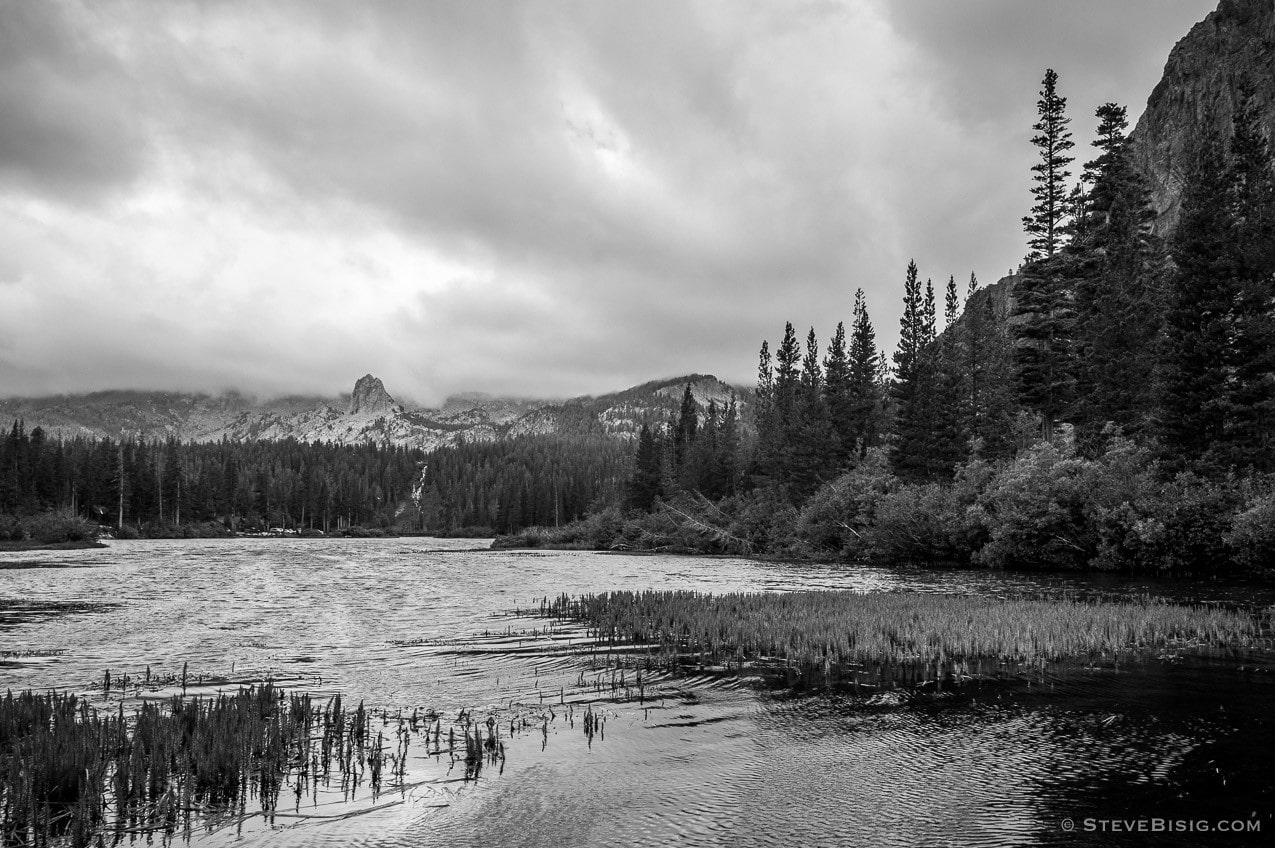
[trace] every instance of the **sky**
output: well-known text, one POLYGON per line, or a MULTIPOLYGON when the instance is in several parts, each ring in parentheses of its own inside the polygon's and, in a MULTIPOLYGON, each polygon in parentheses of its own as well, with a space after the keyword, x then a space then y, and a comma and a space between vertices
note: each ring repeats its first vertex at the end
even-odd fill
POLYGON ((762 338, 777 342, 786 321, 826 342, 862 287, 883 349, 896 343, 904 274, 909 259, 941 290, 950 275, 992 283, 1022 259, 1033 150, 1029 140, 1044 69, 1055 68, 1083 163, 1100 103, 1122 102, 1136 121, 1174 43, 1215 6, 1214 0, 820 0, 784 2, 347 2, 343 0, 248 2, 0 0, 0 398, 117 389, 338 395, 370 371, 397 397, 429 406, 458 391, 547 398, 603 393, 657 378, 700 372, 751 385, 762 338))

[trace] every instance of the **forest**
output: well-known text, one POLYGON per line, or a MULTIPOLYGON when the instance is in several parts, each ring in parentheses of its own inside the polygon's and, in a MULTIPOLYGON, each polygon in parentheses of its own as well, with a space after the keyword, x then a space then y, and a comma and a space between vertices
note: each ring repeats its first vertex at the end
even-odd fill
POLYGON ((423 451, 374 445, 350 446, 302 443, 294 440, 192 443, 77 438, 50 440, 38 425, 27 432, 23 422, 15 422, 0 443, 0 533, 14 539, 29 525, 55 535, 77 526, 71 518, 114 528, 125 535, 202 536, 280 528, 327 532, 344 531, 353 527, 385 529, 395 526, 418 481, 423 451), (48 514, 62 514, 66 520, 54 522, 48 514))
POLYGON ((77 438, 66 440, 48 439, 38 425, 27 432, 24 422, 15 422, 0 442, 0 540, 90 538, 103 525, 120 535, 199 536, 275 530, 354 534, 383 532, 489 536, 530 526, 563 524, 582 518, 596 502, 619 490, 632 464, 628 442, 595 433, 523 436, 503 441, 465 444, 428 451, 383 445, 341 446, 292 440, 192 443, 77 438))
POLYGON ((900 341, 889 362, 878 348, 863 291, 856 292, 849 329, 838 323, 825 349, 811 327, 802 345, 790 323, 775 350, 761 343, 753 439, 743 439, 710 488, 687 458, 717 452, 699 446, 716 412, 699 410, 689 395, 678 419, 641 436, 622 499, 572 528, 528 531, 500 543, 707 551, 850 560, 920 561, 991 567, 1088 568, 1189 575, 1268 574, 1275 564, 1275 177, 1250 90, 1241 83, 1228 135, 1208 130, 1197 141, 1176 227, 1166 239, 1154 235, 1148 185, 1128 153, 1126 108, 1110 102, 1097 109, 1094 154, 1071 185, 1074 143, 1054 71, 1044 75, 1032 141, 1039 154, 1031 175, 1033 206, 1023 221, 1029 250, 1016 274, 985 290, 972 275, 962 294, 952 275, 940 291, 910 262, 904 272, 900 341))

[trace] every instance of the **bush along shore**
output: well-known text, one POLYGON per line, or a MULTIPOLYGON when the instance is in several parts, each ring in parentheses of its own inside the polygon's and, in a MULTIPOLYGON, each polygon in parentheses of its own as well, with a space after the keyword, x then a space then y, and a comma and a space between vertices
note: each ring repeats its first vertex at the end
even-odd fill
POLYGON ((1116 437, 1102 454, 1088 458, 1068 444, 1037 443, 1011 459, 994 462, 975 459, 961 465, 950 482, 909 483, 891 473, 885 453, 871 450, 852 470, 819 487, 804 503, 794 504, 782 488, 761 486, 717 502, 687 492, 655 503, 650 511, 609 508, 559 528, 532 528, 495 540, 495 547, 540 547, 751 555, 850 562, 907 562, 943 566, 1049 570, 1088 569, 1169 576, 1269 578, 1275 571, 1275 475, 1205 476, 1186 471, 1170 475, 1146 448, 1116 437))
POLYGON ((21 518, 0 514, 0 550, 19 550, 52 548, 101 547, 98 539, 102 531, 98 525, 67 510, 42 513, 21 518))
POLYGON ((1041 671, 1053 663, 1113 663, 1148 652, 1182 649, 1245 649, 1269 644, 1262 622, 1256 615, 1216 607, 1176 605, 1148 599, 1115 602, 888 593, 864 594, 842 591, 707 594, 689 591, 625 591, 543 600, 539 615, 587 627, 598 651, 619 658, 614 661, 650 671, 739 670, 749 667, 773 673, 787 686, 806 688, 947 684, 1041 671))

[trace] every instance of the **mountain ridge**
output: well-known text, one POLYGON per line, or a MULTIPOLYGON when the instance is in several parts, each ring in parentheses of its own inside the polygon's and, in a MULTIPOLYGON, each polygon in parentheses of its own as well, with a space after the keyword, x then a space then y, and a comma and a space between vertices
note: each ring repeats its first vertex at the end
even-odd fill
POLYGON ((665 420, 679 405, 684 385, 691 384, 694 396, 706 407, 711 400, 723 405, 734 394, 745 407, 751 390, 726 384, 712 375, 698 373, 652 381, 596 397, 586 395, 563 401, 497 397, 472 393, 451 396, 438 408, 410 407, 396 400, 380 379, 368 373, 357 380, 350 394, 333 398, 296 395, 257 401, 231 389, 221 394, 108 390, 75 395, 0 399, 0 422, 23 421, 28 430, 37 426, 53 437, 169 439, 198 442, 259 439, 360 444, 370 442, 432 449, 465 441, 487 441, 533 434, 595 432, 632 439, 644 424, 665 420))

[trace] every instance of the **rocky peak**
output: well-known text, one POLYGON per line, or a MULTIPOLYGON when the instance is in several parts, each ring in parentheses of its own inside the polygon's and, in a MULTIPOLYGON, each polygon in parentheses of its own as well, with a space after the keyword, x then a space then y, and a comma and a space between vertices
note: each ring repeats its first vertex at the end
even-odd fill
POLYGON ((1254 87, 1253 99, 1268 139, 1275 142, 1275 4, 1270 0, 1221 0, 1219 7, 1191 29, 1172 49, 1162 78, 1149 97, 1146 108, 1129 138, 1134 158, 1149 179, 1158 235, 1166 235, 1177 223, 1183 186, 1194 155, 1194 146, 1209 121, 1216 125, 1222 139, 1230 139, 1232 114, 1239 102, 1239 82, 1245 78, 1254 87))
POLYGON ((381 380, 367 373, 357 381, 352 392, 349 410, 350 414, 374 415, 402 411, 394 399, 387 391, 381 380))

